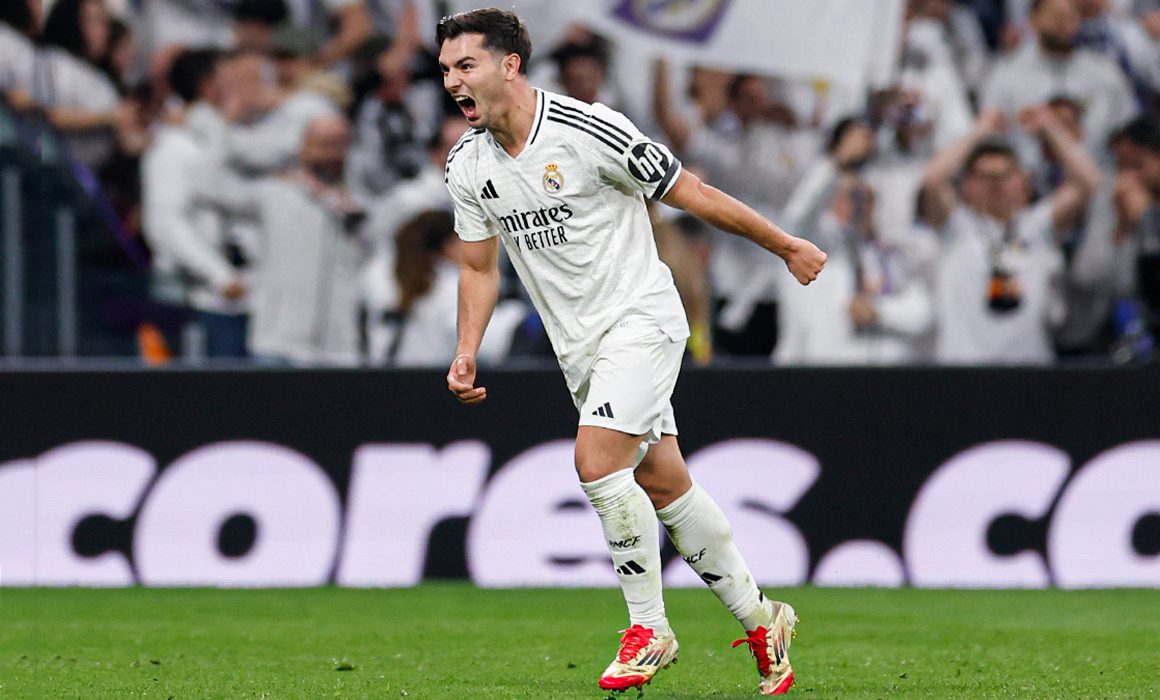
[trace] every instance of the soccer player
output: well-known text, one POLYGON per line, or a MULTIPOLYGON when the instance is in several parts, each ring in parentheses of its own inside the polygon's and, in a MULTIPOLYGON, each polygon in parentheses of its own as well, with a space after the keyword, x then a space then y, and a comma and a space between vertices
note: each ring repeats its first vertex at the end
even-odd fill
POLYGON ((745 237, 781 257, 802 285, 816 279, 827 256, 810 242, 791 236, 737 200, 705 184, 683 168, 666 147, 647 138, 628 119, 613 110, 531 87, 525 74, 532 47, 525 27, 514 13, 485 8, 441 19, 436 34, 445 85, 471 126, 448 155, 445 178, 454 202, 456 230, 462 241, 456 354, 447 377, 449 389, 466 405, 485 401, 487 388, 476 386, 476 355, 499 294, 498 243, 501 239, 543 320, 580 417, 575 456, 580 483, 600 519, 630 617, 617 655, 598 681, 604 690, 639 688, 676 659, 679 645, 666 617, 662 594, 658 517, 682 556, 745 627, 747 644, 757 661, 763 694, 784 694, 794 681, 787 653, 797 619, 792 606, 764 598, 732 539, 730 525, 711 497, 692 480, 679 450, 671 399, 689 330, 670 272, 658 256, 643 197, 680 208, 719 228, 745 237))

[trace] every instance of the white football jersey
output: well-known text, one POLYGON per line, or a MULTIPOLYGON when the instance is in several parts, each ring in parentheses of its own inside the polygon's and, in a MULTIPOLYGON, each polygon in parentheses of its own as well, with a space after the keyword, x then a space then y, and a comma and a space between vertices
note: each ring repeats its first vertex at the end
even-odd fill
POLYGON ((591 104, 537 89, 537 105, 531 133, 523 151, 513 159, 484 129, 467 132, 448 155, 446 181, 454 202, 456 229, 463 241, 480 241, 498 235, 541 316, 568 383, 573 391, 588 371, 601 338, 615 323, 630 317, 651 319, 673 342, 687 339, 690 330, 669 269, 659 259, 644 197, 660 199, 672 188, 681 171, 681 164, 666 147, 645 137, 625 116, 600 104, 591 104))

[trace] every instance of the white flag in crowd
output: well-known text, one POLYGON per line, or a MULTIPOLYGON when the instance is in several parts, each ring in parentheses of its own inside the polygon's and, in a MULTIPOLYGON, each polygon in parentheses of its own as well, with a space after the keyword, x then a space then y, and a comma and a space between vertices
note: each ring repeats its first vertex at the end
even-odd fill
POLYGON ((602 0, 602 11, 593 12, 588 4, 582 21, 618 43, 625 43, 672 57, 675 61, 810 80, 821 79, 859 89, 865 86, 881 86, 890 82, 900 40, 903 0, 602 0))

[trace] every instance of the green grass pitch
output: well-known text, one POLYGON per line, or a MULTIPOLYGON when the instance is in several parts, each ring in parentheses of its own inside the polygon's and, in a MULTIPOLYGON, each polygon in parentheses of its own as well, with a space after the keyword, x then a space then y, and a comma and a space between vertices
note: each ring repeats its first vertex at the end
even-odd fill
MULTIPOLYGON (((625 616, 617 590, 483 590, 450 582, 400 590, 149 590, 0 589, 0 698, 530 698, 604 698, 595 681, 613 653, 625 616)), ((792 602, 803 619, 791 655, 799 682, 790 695, 802 698, 1160 698, 1160 591, 971 591, 802 589, 767 591, 792 602)), ((669 615, 682 645, 680 663, 660 674, 643 694, 647 700, 756 697, 756 670, 746 648, 729 648, 740 628, 707 590, 674 590, 667 593, 669 615)))

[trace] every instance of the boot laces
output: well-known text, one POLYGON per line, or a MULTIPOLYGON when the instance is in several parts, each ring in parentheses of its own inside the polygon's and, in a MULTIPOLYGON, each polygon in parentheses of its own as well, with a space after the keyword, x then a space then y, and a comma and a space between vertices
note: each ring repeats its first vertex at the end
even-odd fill
POLYGON ((634 625, 626 630, 620 630, 624 633, 620 640, 621 644, 617 659, 621 663, 628 663, 638 655, 640 651, 650 643, 655 636, 654 631, 639 625, 634 625))
POLYGON ((757 661, 759 673, 763 676, 768 676, 770 671, 771 661, 768 650, 768 630, 764 627, 759 627, 754 630, 747 632, 747 636, 741 639, 736 640, 732 643, 731 648, 735 648, 743 643, 747 643, 752 654, 757 661))

